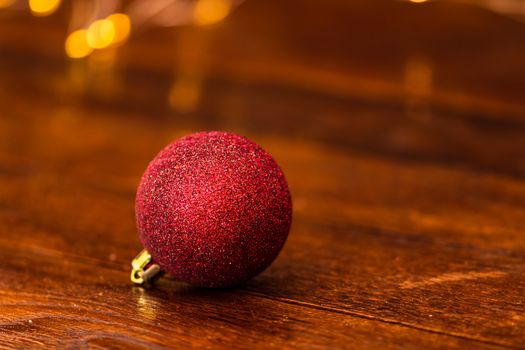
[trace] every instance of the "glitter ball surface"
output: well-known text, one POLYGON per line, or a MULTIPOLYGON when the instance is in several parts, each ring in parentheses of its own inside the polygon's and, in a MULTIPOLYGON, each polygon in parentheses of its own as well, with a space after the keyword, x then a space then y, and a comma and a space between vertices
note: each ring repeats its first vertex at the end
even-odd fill
POLYGON ((137 225, 142 243, 157 264, 176 279, 200 286, 213 287, 223 287, 241 284, 266 269, 277 256, 285 243, 290 229, 292 214, 291 196, 283 173, 272 157, 257 144, 236 134, 225 132, 200 132, 185 137, 170 144, 159 153, 147 167, 138 189, 135 204, 137 225))

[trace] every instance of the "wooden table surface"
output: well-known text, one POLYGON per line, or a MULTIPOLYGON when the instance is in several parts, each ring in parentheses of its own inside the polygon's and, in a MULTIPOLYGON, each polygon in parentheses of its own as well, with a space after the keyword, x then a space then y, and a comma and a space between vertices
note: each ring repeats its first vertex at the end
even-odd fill
POLYGON ((525 23, 522 17, 501 14, 470 2, 438 1, 418 4, 402 1, 247 0, 224 21, 210 27, 138 28, 122 48, 98 52, 84 60, 69 60, 64 54, 67 9, 44 19, 0 10, 0 348, 217 348, 480 349, 525 348, 525 23), (141 248, 134 221, 134 195, 140 177, 150 159, 168 142, 195 130, 229 130, 248 136, 270 151, 281 165, 289 181, 294 203, 294 222, 284 251, 269 269, 240 288, 221 290, 198 289, 164 277, 152 288, 134 287, 129 280, 130 261, 141 248))

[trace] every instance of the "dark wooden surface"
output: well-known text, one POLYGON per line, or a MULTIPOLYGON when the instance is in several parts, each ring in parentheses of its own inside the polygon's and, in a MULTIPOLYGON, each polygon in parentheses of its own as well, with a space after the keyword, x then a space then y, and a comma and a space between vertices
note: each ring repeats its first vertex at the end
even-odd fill
POLYGON ((0 12, 0 348, 250 348, 484 349, 525 348, 525 23, 472 4, 438 1, 422 4, 388 1, 307 1, 248 0, 225 21, 211 28, 141 29, 118 51, 104 51, 86 60, 70 61, 63 56, 64 12, 42 20, 0 12), (205 291, 165 278, 152 288, 135 287, 129 283, 129 262, 141 248, 135 229, 133 204, 137 183, 148 161, 169 141, 195 130, 226 129, 249 136, 271 152, 286 172, 294 198, 294 224, 284 251, 269 269, 239 289, 205 291))

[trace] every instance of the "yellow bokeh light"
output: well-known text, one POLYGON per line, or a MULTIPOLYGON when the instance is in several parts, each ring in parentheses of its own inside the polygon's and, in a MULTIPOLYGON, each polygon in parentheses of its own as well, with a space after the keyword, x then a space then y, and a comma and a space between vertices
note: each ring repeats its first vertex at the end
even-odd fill
POLYGON ((65 47, 66 53, 69 57, 74 58, 80 58, 88 56, 93 50, 88 44, 87 39, 87 30, 81 29, 71 33, 66 40, 65 47))
POLYGON ((10 6, 17 0, 0 0, 0 8, 5 8, 10 6))
POLYGON ((429 0, 409 0, 410 2, 417 3, 423 3, 429 0))
POLYGON ((94 49, 100 49, 104 48, 108 46, 113 42, 115 35, 115 28, 113 22, 107 19, 103 19, 95 21, 91 24, 87 30, 86 36, 88 45, 94 49))
POLYGON ((175 81, 171 89, 169 96, 169 102, 172 108, 179 112, 185 113, 189 113, 195 110, 198 104, 200 98, 201 92, 201 81, 196 78, 184 77, 175 81))
POLYGON ((224 19, 229 13, 231 9, 231 0, 199 0, 196 4, 194 10, 194 20, 197 25, 208 25, 216 23, 224 19))
POLYGON ((128 15, 120 13, 116 13, 107 17, 107 20, 113 24, 114 30, 114 34, 113 43, 119 43, 124 41, 128 38, 131 28, 131 23, 128 15))
POLYGON ((32 13, 36 16, 46 16, 51 14, 56 11, 56 10, 59 6, 61 1, 59 0, 29 0, 29 6, 32 13))
POLYGON ((408 93, 412 95, 417 95, 419 96, 428 95, 432 89, 433 81, 433 71, 431 63, 423 57, 417 57, 417 56, 409 59, 406 65, 405 72, 405 82, 406 88, 408 93))

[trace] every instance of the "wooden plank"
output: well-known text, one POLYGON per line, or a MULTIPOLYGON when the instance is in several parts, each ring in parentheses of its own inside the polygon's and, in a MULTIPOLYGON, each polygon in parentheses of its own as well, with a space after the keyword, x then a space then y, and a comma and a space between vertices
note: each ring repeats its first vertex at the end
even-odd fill
MULTIPOLYGON (((91 79, 88 70, 76 77, 71 71, 84 68, 72 66, 69 71, 57 60, 41 61, 42 66, 28 67, 24 64, 4 74, 4 79, 0 82, 4 95, 1 99, 12 100, 13 112, 6 105, 3 112, 31 118, 33 114, 40 115, 44 109, 47 115, 105 115, 109 118, 133 119, 138 123, 154 123, 152 132, 158 132, 159 124, 167 125, 175 130, 179 128, 189 130, 222 128, 252 134, 268 134, 291 138, 306 138, 332 147, 384 157, 396 158, 404 162, 437 163, 465 168, 478 172, 495 173, 520 178, 525 177, 525 118, 508 118, 496 113, 443 108, 426 99, 417 100, 414 108, 410 95, 395 98, 369 98, 364 94, 352 97, 325 92, 312 91, 307 88, 263 83, 218 79, 213 76, 202 78, 201 100, 193 113, 186 115, 170 108, 168 101, 170 86, 177 77, 128 69, 110 78, 116 81, 113 88, 107 88, 104 80, 97 82, 91 90, 79 87, 77 91, 66 87, 78 78, 85 84, 91 79), (137 90, 130 89, 123 82, 144 88, 137 90), (23 103, 22 98, 30 98, 31 104, 23 103), (77 105, 77 101, 83 101, 89 105, 77 105), (47 72, 39 78, 35 79, 43 71, 47 72), (53 83, 56 78, 61 83, 53 83)), ((14 65, 21 60, 20 55, 8 55, 2 58, 5 65, 14 65)))
MULTIPOLYGON (((404 163, 340 151, 305 142, 254 136, 261 144, 267 145, 285 167, 296 203, 296 218, 291 238, 282 256, 273 267, 244 288, 252 295, 350 316, 358 316, 432 332, 449 334, 482 342, 518 346, 525 341, 521 315, 524 311, 523 246, 519 221, 525 196, 525 182, 436 165, 404 163)), ((133 193, 149 149, 175 131, 150 125, 151 131, 144 130, 141 122, 131 122, 123 126, 120 121, 95 117, 76 119, 60 143, 48 143, 54 129, 48 120, 34 120, 33 128, 22 128, 22 133, 31 133, 33 145, 21 153, 34 158, 25 162, 16 157, 5 168, 21 170, 4 176, 2 222, 3 246, 8 247, 10 242, 91 258, 103 265, 116 261, 125 272, 133 254, 139 250, 133 222, 133 193), (117 128, 123 140, 133 139, 140 134, 150 135, 152 139, 139 143, 114 142, 117 128), (96 149, 105 150, 105 156, 100 156, 96 149), (91 134, 90 144, 83 141, 91 134)))
POLYGON ((82 258, 73 258, 55 251, 28 247, 7 247, 3 245, 0 290, 0 348, 47 348, 51 347, 72 348, 96 347, 158 349, 177 347, 194 348, 208 347, 229 349, 336 348, 364 348, 401 349, 425 347, 431 349, 494 349, 500 347, 429 332, 424 332, 394 324, 388 324, 288 303, 278 302, 244 293, 239 290, 208 290, 191 287, 162 279, 153 290, 130 286, 126 271, 122 271, 119 265, 97 266, 94 261, 82 258))

